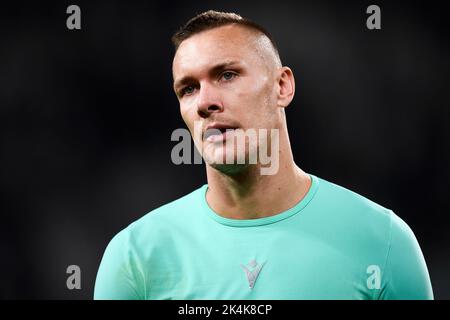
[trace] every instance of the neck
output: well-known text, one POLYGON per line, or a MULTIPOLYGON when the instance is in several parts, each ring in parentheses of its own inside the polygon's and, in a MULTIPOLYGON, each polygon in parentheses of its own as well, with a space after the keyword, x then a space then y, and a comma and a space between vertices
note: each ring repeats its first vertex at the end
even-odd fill
POLYGON ((294 162, 287 133, 280 137, 279 167, 278 172, 273 175, 260 175, 260 164, 251 165, 241 172, 233 175, 228 175, 217 170, 206 164, 207 171, 208 189, 206 196, 209 206, 218 214, 224 217, 232 219, 252 219, 261 218, 274 215, 290 209, 302 199, 307 193, 311 184, 310 176, 302 171, 294 162))

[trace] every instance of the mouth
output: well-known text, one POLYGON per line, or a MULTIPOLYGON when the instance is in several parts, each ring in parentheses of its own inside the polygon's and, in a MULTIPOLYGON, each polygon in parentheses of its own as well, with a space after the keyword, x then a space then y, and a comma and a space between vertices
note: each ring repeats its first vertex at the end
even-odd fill
POLYGON ((239 127, 225 124, 212 124, 207 127, 204 133, 203 139, 207 141, 212 142, 222 141, 226 140, 229 135, 233 133, 235 129, 239 129, 237 128, 239 127))

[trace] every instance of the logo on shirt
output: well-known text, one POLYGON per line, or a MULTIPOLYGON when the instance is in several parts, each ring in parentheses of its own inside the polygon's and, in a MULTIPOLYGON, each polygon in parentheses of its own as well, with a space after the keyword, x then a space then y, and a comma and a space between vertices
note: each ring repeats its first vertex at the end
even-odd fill
POLYGON ((247 266, 241 265, 246 274, 249 285, 250 290, 251 289, 253 288, 259 274, 264 264, 258 264, 256 260, 255 261, 254 259, 249 262, 247 266))

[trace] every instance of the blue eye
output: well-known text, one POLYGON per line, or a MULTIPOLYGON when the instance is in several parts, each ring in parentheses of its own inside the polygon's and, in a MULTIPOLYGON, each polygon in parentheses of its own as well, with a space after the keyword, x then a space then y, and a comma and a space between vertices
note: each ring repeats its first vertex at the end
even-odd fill
POLYGON ((182 95, 187 94, 188 94, 188 95, 193 93, 194 91, 194 87, 192 86, 187 86, 181 90, 182 95))
POLYGON ((222 74, 223 79, 227 80, 231 80, 235 75, 233 72, 227 71, 222 74))

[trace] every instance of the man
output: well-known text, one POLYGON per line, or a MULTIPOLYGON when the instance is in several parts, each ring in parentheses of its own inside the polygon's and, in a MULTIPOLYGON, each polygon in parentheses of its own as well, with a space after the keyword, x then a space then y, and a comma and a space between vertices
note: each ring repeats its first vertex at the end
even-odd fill
POLYGON ((152 211, 117 234, 107 247, 98 272, 94 299, 433 299, 433 294, 426 264, 414 234, 406 224, 391 211, 353 192, 301 170, 293 160, 286 123, 285 110, 294 97, 295 85, 293 73, 290 68, 282 66, 277 48, 271 37, 263 28, 236 14, 208 11, 193 18, 172 37, 176 50, 173 62, 174 90, 179 100, 181 114, 206 164, 207 184, 179 199, 152 211), (249 159, 264 148, 277 163, 275 172, 262 174, 263 165, 260 159, 252 163, 249 159), (259 135, 255 141, 246 136, 244 145, 235 144, 238 133, 253 130, 259 135), (201 135, 195 131, 201 127, 201 135))

